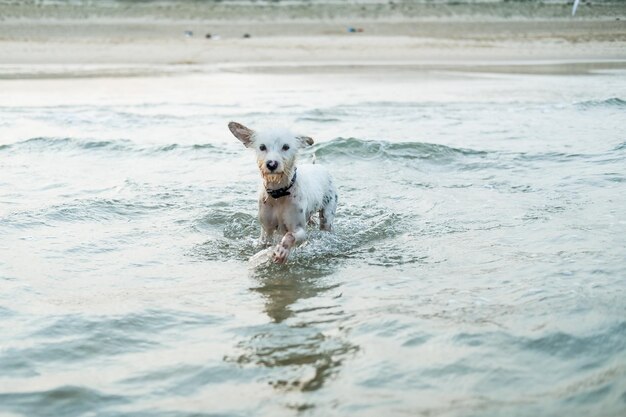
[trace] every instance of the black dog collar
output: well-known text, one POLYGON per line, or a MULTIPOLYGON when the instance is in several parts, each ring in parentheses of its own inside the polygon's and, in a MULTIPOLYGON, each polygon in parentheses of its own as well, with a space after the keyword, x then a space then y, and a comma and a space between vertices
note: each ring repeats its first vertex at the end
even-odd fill
POLYGON ((288 190, 293 186, 296 180, 297 173, 298 172, 294 171, 294 174, 290 183, 289 186, 273 190, 266 188, 266 191, 272 198, 277 199, 291 194, 288 190))

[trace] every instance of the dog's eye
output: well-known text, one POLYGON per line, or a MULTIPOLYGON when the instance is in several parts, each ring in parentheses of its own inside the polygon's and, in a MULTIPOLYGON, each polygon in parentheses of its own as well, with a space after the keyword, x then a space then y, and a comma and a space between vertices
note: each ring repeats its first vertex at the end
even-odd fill
POLYGON ((267 149, 265 145, 263 144, 262 145, 261 144, 259 148, 261 151, 265 151, 267 149))
POLYGON ((284 146, 283 144, 282 150, 285 151, 289 150, 290 149, 289 145, 285 144, 284 146))

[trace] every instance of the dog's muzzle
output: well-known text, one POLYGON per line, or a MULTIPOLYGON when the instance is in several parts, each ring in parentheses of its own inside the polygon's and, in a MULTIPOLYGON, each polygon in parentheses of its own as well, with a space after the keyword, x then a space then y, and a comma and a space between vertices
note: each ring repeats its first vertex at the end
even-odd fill
POLYGON ((266 188, 266 191, 272 198, 277 199, 285 196, 292 195, 289 191, 293 186, 295 183, 297 176, 297 170, 295 170, 292 178, 289 185, 285 187, 278 189, 272 189, 266 188))

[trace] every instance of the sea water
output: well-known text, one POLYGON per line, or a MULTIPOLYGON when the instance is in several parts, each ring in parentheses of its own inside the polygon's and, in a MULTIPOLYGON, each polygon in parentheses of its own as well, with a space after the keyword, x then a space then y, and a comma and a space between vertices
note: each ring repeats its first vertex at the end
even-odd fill
POLYGON ((379 72, 309 74, 211 73, 154 77, 0 80, 0 412, 4 416, 209 416, 554 415, 622 415, 626 407, 626 73, 622 71, 562 74, 480 73, 391 69, 379 72), (254 157, 226 129, 232 119, 253 128, 288 126, 317 140, 300 157, 328 166, 340 193, 334 234, 310 228, 308 243, 296 250, 288 265, 252 264, 248 260, 258 252, 257 190, 259 178, 254 157))

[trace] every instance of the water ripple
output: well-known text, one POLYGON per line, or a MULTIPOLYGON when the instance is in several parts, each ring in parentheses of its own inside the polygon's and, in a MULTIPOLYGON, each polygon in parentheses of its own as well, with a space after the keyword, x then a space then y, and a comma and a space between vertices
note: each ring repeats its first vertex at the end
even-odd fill
POLYGON ((94 152, 116 156, 131 154, 141 154, 149 156, 157 156, 170 153, 195 153, 208 154, 215 156, 233 155, 235 153, 232 148, 226 148, 207 143, 186 145, 174 143, 166 144, 140 145, 129 139, 99 140, 94 140, 83 138, 75 138, 37 137, 10 144, 4 144, 0 147, 0 151, 24 152, 33 153, 61 152, 82 155, 94 152))
POLYGON ((71 386, 61 386, 50 390, 26 392, 6 392, 0 393, 0 404, 3 404, 3 408, 10 410, 18 414, 23 414, 23 410, 38 410, 38 415, 45 417, 62 416, 71 416, 84 414, 85 410, 96 408, 101 411, 105 411, 108 407, 121 405, 129 402, 128 398, 118 395, 110 395, 100 391, 83 387, 71 386))

